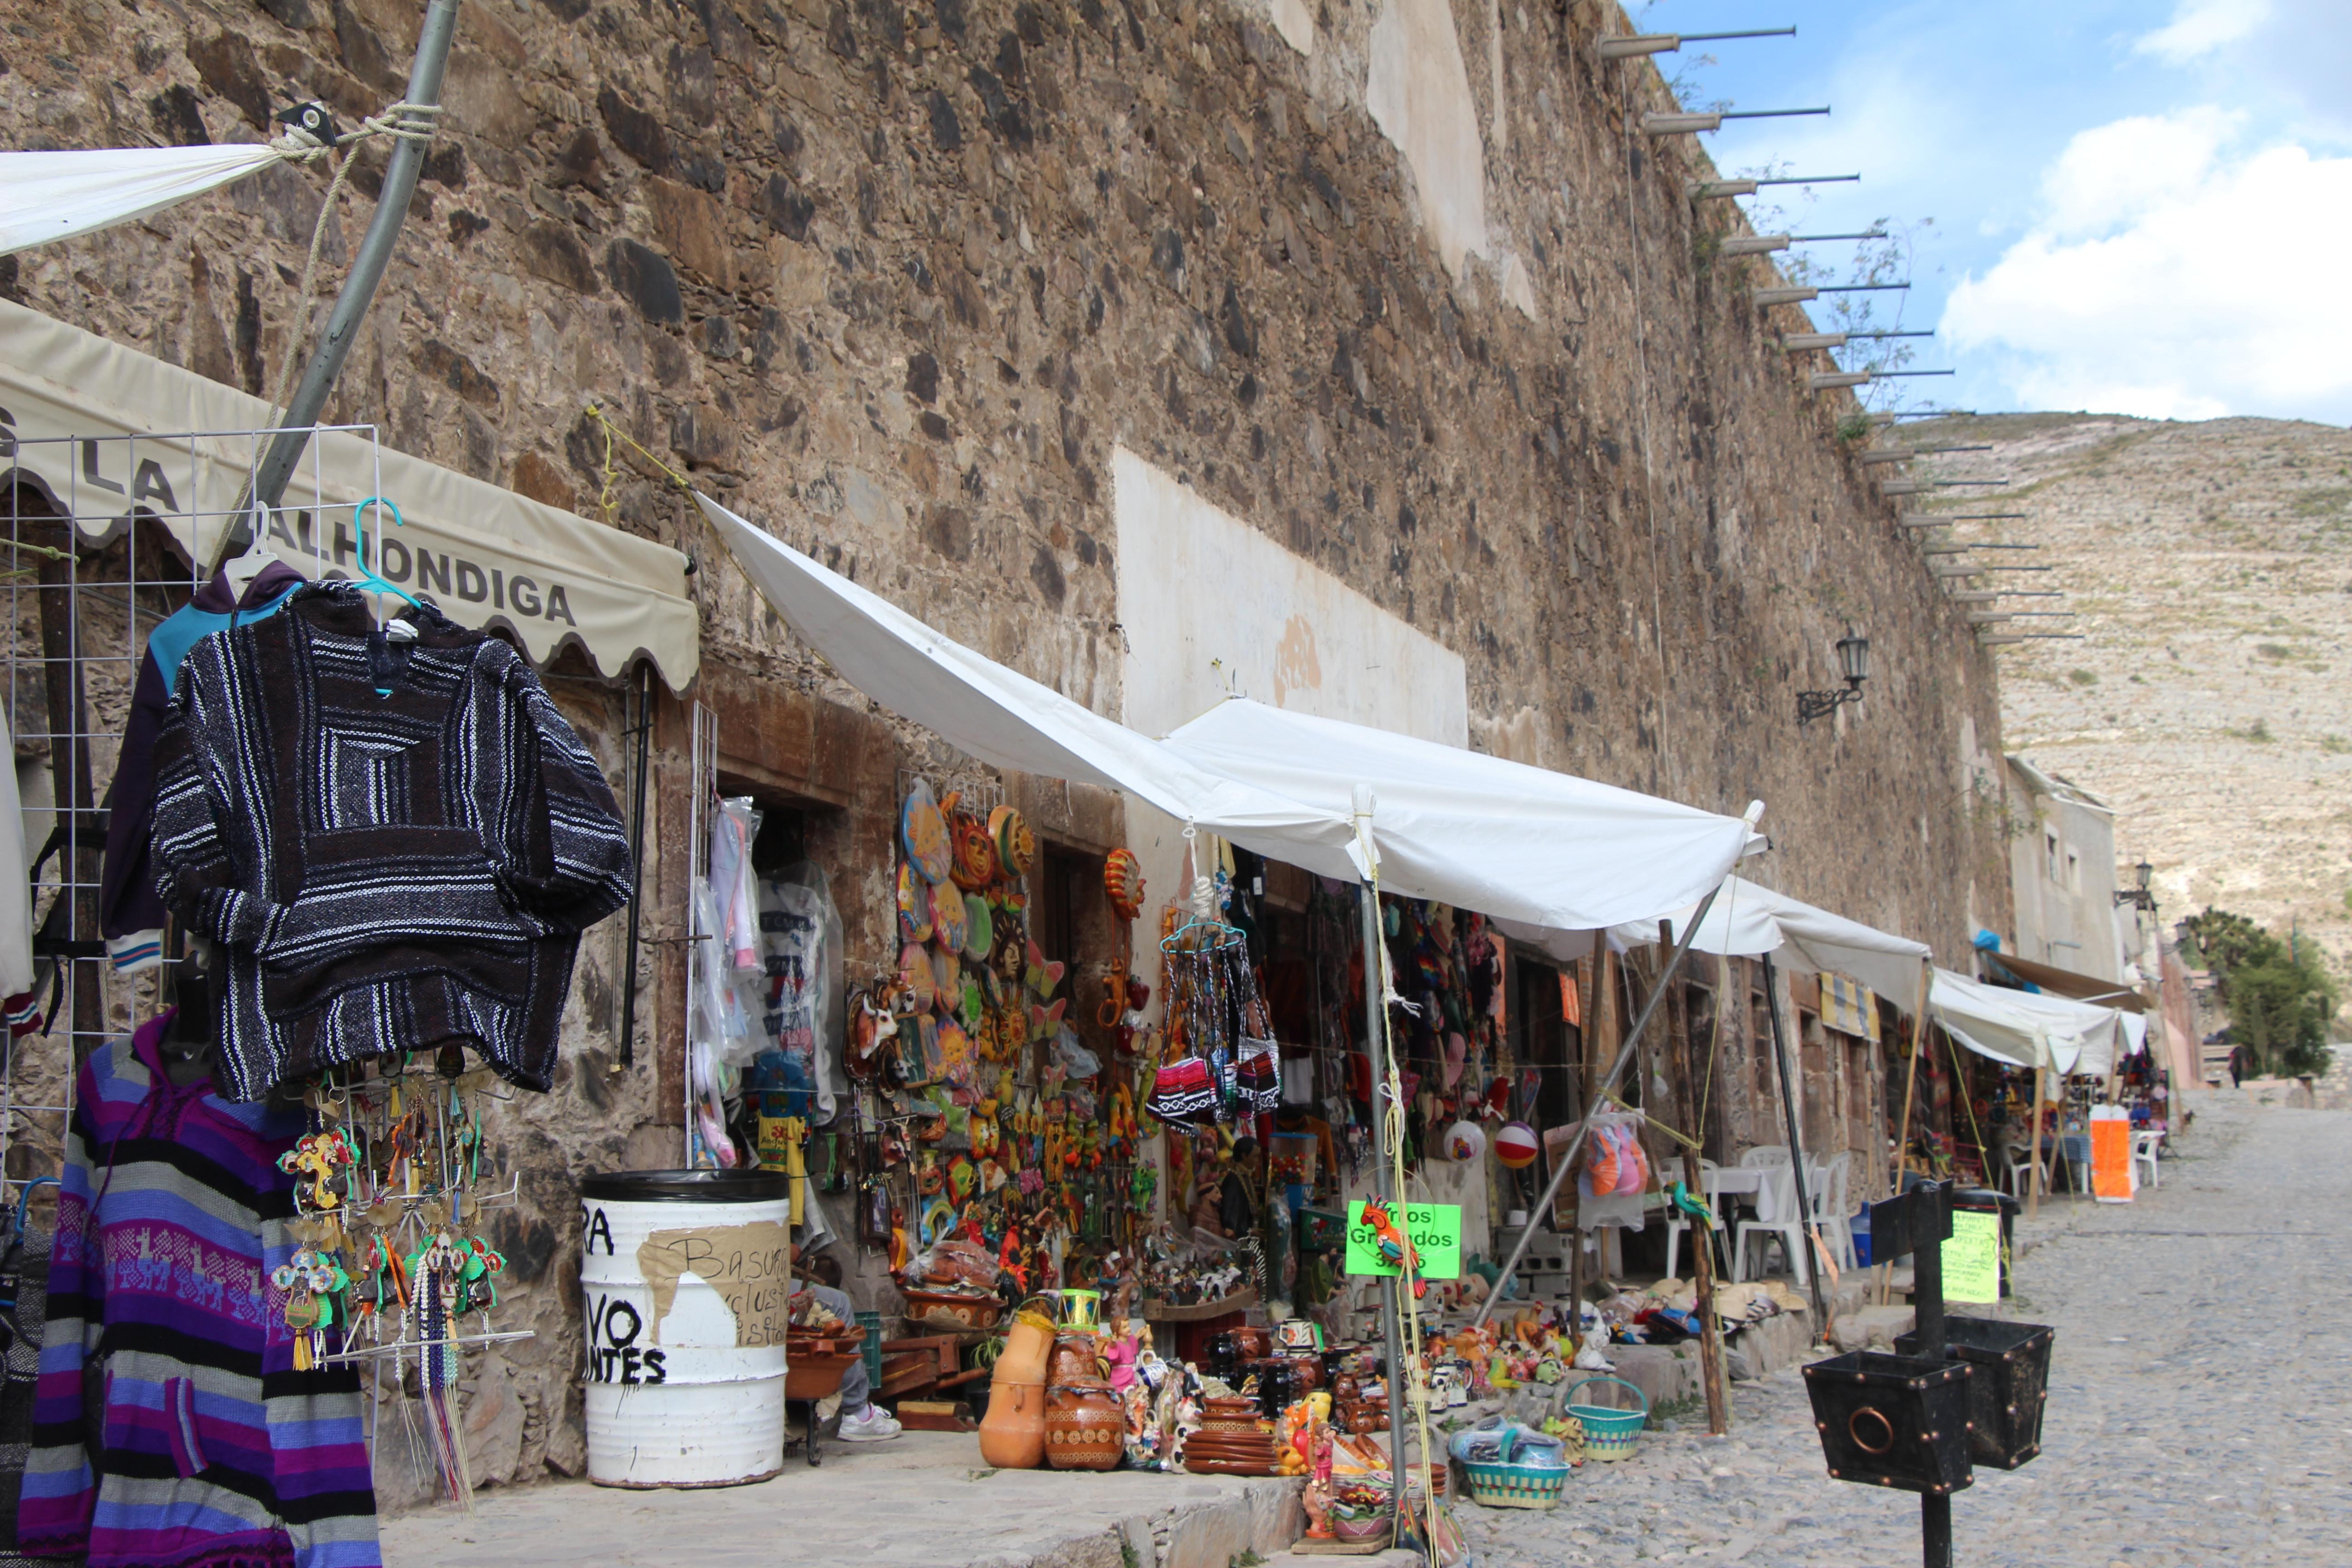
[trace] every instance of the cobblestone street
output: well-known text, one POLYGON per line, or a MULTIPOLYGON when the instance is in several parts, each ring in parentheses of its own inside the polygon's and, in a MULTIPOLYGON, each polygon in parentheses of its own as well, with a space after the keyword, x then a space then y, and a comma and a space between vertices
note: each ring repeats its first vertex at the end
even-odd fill
MULTIPOLYGON (((2038 1241, 2019 1265, 2014 1315, 2057 1327, 2042 1457, 2013 1474, 1983 1469, 1954 1502, 1956 1563, 1972 1568, 2198 1568, 2224 1563, 2320 1568, 2352 1559, 2352 1313, 2347 1312, 2352 1169, 2342 1157, 2352 1113, 2255 1109, 2229 1090, 2196 1099, 2197 1124, 2157 1189, 2127 1207, 2060 1199, 2044 1207, 2038 1241)), ((1735 1387, 1733 1436, 1649 1433, 1635 1460, 1578 1470, 1561 1509, 1544 1516, 1465 1508, 1460 1511, 1484 1568, 1664 1561, 1767 1568, 1889 1568, 1920 1560, 1915 1498, 1827 1479, 1800 1374, 1791 1370, 1735 1387)))

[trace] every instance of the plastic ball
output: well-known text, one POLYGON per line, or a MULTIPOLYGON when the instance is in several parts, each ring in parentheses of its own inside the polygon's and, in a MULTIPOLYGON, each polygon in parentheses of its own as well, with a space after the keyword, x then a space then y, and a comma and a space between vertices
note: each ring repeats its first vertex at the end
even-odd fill
POLYGON ((1535 1162, 1540 1148, 1540 1142, 1535 1131, 1524 1122, 1513 1121, 1504 1126, 1496 1135, 1495 1145, 1498 1160, 1507 1169, 1521 1169, 1535 1162))
POLYGON ((1459 1163, 1475 1162, 1486 1152, 1486 1138, 1483 1128, 1474 1121, 1459 1121, 1450 1126, 1444 1138, 1444 1149, 1448 1159, 1459 1163))

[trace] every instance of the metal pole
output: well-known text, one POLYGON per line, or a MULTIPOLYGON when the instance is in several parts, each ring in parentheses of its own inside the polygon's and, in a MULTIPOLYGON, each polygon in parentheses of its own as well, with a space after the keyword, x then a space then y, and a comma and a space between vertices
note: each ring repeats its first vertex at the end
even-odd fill
POLYGON ((1586 1140, 1592 1107, 1614 1089, 1633 1058, 1643 1030, 1656 1011, 1694 937, 1721 890, 1720 883, 1697 905, 1680 940, 1676 942, 1622 1043, 1620 1052, 1600 1089, 1588 1100, 1585 1116, 1560 1158, 1530 1215, 1530 1224, 1524 1227, 1501 1268, 1498 1287, 1479 1308, 1471 1323, 1474 1329, 1484 1324, 1501 1298, 1503 1284, 1508 1284, 1531 1239, 1537 1218, 1551 1210, 1554 1198, 1586 1140))
MULTIPOLYGON (((1950 1184, 1931 1183, 1920 1190, 1926 1196, 1913 1257, 1915 1323, 1918 1341, 1917 1359, 1941 1364, 1946 1357, 1946 1329, 1941 1269, 1941 1238, 1949 1228, 1943 1216, 1949 1211, 1950 1184)), ((1951 1499, 1947 1492, 1922 1492, 1920 1500, 1924 1568, 1952 1568, 1951 1499)))
MULTIPOLYGON (((1360 885, 1359 896, 1363 957, 1366 1049, 1371 1059, 1375 1194, 1385 1206, 1394 1202, 1393 1175, 1385 1145, 1389 1103, 1381 924, 1375 888, 1369 882, 1360 885)), ((1389 1395, 1391 1489, 1390 1518, 1392 1542, 1402 1515, 1406 1479, 1403 1453, 1407 1404, 1400 1370, 1401 1332, 1396 1292, 1402 1281, 1402 1275, 1397 1279, 1381 1279, 1377 1284, 1381 1305, 1385 1373, 1389 1395)), ((1369 803, 1359 801, 1359 810, 1369 810, 1369 803)))
POLYGON ((633 784, 630 837, 633 852, 633 870, 624 973, 625 995, 618 1058, 619 1066, 625 1069, 634 1065, 634 1034, 638 990, 637 978, 641 932, 645 810, 651 720, 650 708, 652 673, 649 666, 641 666, 633 784))
MULTIPOLYGON (((254 499, 277 506, 323 409, 393 254, 425 158, 426 142, 400 137, 390 154, 375 213, 329 318, 328 325, 279 422, 281 428, 268 448, 254 481, 254 499)), ((414 105, 436 105, 457 17, 459 0, 429 0, 404 100, 414 105)), ((224 531, 221 549, 224 559, 231 545, 232 530, 224 531)), ((297 307, 307 314, 311 303, 304 299, 297 307)))
MULTIPOLYGON (((1768 1009, 1770 1021, 1801 1225, 1809 1247, 1812 1245, 1813 1227, 1800 1125, 1794 1107, 1789 1060, 1780 1007, 1776 969, 1769 953, 1763 956, 1768 1009)), ((1821 1282, 1819 1258, 1810 1250, 1804 1259, 1820 1333, 1826 1335, 1831 1325, 1821 1282)))

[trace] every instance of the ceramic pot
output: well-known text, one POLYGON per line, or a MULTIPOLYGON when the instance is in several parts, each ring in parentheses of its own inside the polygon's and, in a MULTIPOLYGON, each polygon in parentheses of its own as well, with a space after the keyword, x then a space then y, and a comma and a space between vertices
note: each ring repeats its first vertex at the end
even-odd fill
POLYGON ((1103 1375, 1097 1356, 1098 1342, 1095 1334, 1088 1332, 1065 1332, 1055 1335, 1048 1362, 1045 1381, 1051 1386, 1076 1385, 1099 1381, 1103 1375))
POLYGON ((1107 1384, 1096 1379, 1087 1384, 1048 1388, 1045 1418, 1045 1447, 1047 1465, 1057 1469, 1108 1470, 1117 1467, 1124 1448, 1125 1421, 1120 1404, 1107 1384))
POLYGON ((1324 1384, 1324 1370, 1319 1358, 1309 1354, 1295 1354, 1286 1357, 1288 1365, 1290 1383, 1290 1396, 1295 1399, 1319 1389, 1324 1384))
POLYGON ((1260 1327, 1245 1327, 1232 1331, 1236 1357, 1244 1362, 1265 1358, 1271 1352, 1271 1333, 1267 1329, 1260 1327))
POLYGON ((994 1363, 992 1373, 994 1382, 1042 1384, 1046 1381, 1049 1356, 1055 1335, 1050 1328, 1017 1318, 1006 1333, 1004 1347, 994 1363))
POLYGON ((1034 1468, 1043 1462, 1046 1450, 1045 1391, 1042 1384, 1007 1382, 1000 1376, 992 1385, 990 1405, 979 1429, 981 1453, 984 1463, 994 1468, 1034 1468))

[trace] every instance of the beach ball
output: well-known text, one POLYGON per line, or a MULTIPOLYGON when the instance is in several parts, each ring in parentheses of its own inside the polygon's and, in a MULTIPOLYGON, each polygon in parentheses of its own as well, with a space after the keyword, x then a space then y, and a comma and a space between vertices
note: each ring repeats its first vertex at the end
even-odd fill
POLYGON ((1475 1122, 1465 1120, 1456 1121, 1449 1127, 1444 1136, 1443 1146, 1447 1158, 1457 1163, 1475 1162, 1486 1152, 1486 1138, 1483 1128, 1475 1122))
POLYGON ((1512 1121, 1501 1128, 1496 1136, 1495 1145, 1498 1160, 1505 1167, 1515 1170, 1526 1167, 1534 1162, 1539 1150, 1539 1140, 1535 1131, 1524 1122, 1512 1121))

